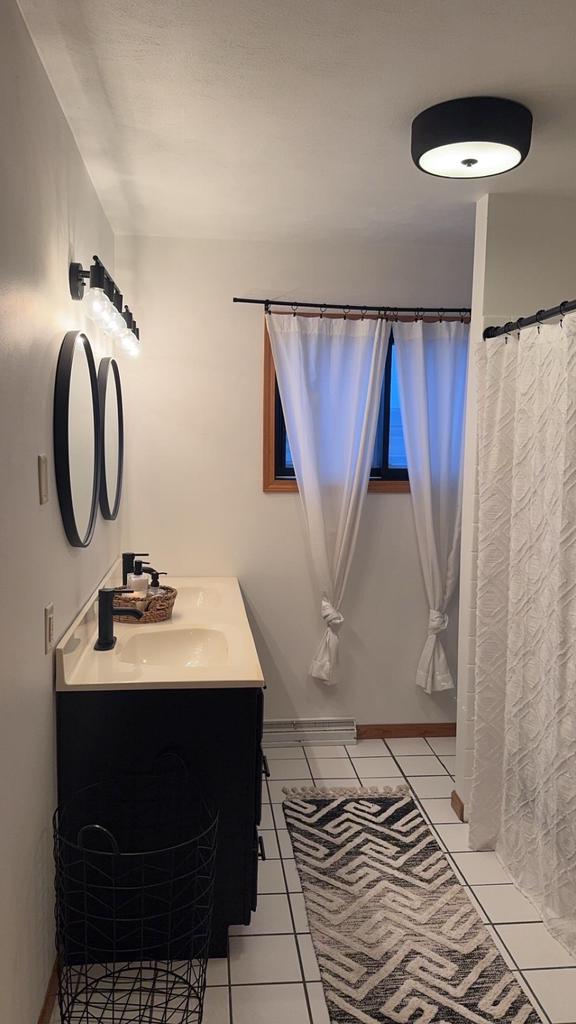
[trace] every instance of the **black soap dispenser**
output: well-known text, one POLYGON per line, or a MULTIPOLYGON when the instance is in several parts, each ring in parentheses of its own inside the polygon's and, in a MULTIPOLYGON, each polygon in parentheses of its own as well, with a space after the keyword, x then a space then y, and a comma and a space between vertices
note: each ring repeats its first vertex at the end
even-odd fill
POLYGON ((151 582, 148 593, 152 596, 159 596, 163 591, 159 584, 159 576, 168 574, 165 572, 161 572, 151 569, 150 572, 151 578, 151 582))

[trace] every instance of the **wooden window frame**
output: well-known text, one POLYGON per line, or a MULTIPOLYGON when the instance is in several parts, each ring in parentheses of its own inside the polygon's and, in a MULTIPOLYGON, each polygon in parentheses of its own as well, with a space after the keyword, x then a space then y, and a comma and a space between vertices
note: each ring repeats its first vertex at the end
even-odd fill
MULTIPOLYGON (((268 331, 266 322, 264 328, 264 389, 263 412, 263 492, 268 493, 298 493, 298 485, 295 479, 279 479, 275 477, 276 417, 276 375, 268 331)), ((386 480, 370 479, 368 486, 368 493, 410 493, 410 480, 386 480)))

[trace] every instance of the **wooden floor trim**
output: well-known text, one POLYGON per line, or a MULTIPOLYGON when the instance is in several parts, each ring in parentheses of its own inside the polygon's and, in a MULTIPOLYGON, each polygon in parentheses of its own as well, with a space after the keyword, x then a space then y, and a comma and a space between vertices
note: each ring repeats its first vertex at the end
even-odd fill
POLYGON ((51 1024, 57 999, 58 985, 56 965, 54 965, 48 984, 44 1001, 37 1024, 51 1024))
POLYGON ((412 737, 443 737, 456 735, 456 722, 427 722, 425 723, 368 724, 357 726, 357 739, 378 739, 412 737))
POLYGON ((463 801, 459 795, 456 790, 453 790, 451 796, 451 805, 452 809, 458 818, 463 822, 465 821, 465 810, 463 801))

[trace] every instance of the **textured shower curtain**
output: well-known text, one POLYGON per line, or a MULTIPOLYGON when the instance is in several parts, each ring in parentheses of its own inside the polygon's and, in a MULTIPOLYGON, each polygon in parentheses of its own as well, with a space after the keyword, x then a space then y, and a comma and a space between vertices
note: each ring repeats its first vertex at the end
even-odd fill
POLYGON ((478 344, 478 512, 479 516, 474 735, 475 753, 470 816, 472 849, 495 849, 518 885, 537 904, 551 932, 576 954, 576 317, 570 316, 560 325, 547 325, 478 344))

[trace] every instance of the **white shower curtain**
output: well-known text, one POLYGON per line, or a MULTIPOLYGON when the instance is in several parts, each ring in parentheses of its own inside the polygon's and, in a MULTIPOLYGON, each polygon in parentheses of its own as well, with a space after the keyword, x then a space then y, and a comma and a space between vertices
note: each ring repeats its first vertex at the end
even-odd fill
POLYGON ((327 683, 332 682, 338 647, 338 632, 344 620, 340 608, 353 553, 370 475, 390 326, 382 320, 298 316, 268 313, 267 322, 290 448, 306 521, 312 559, 321 595, 319 612, 326 625, 322 640, 310 667, 310 675, 327 683))
POLYGON ((417 668, 416 683, 429 693, 452 688, 454 684, 440 637, 448 624, 447 609, 457 587, 459 566, 463 461, 464 417, 469 328, 459 321, 427 323, 418 322, 395 323, 393 329, 397 360, 403 430, 419 554, 429 609, 428 632, 417 668))
POLYGON ((519 335, 478 342, 478 471, 479 519, 474 728, 475 754, 470 816, 472 848, 495 849, 519 886, 536 903, 551 931, 572 953, 576 953, 576 318, 570 315, 563 324, 526 329, 519 335))

